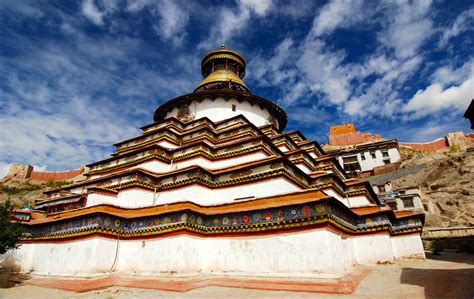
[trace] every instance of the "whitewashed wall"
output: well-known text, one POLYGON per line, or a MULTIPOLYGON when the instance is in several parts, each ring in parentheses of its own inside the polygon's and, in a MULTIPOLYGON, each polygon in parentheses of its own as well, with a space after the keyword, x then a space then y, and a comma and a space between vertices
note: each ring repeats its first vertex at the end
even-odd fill
POLYGON ((232 202, 237 198, 256 196, 256 198, 289 193, 302 190, 302 188, 294 184, 283 178, 275 178, 243 186, 240 185, 226 188, 211 189, 198 185, 192 185, 157 193, 139 188, 132 188, 123 190, 115 197, 99 194, 94 194, 89 197, 87 202, 87 206, 96 205, 106 203, 128 208, 133 208, 144 207, 152 205, 168 204, 178 202, 188 201, 203 205, 211 205, 232 202))
MULTIPOLYGON (((357 159, 360 165, 361 171, 370 171, 376 167, 385 165, 383 155, 382 151, 377 149, 373 152, 375 152, 375 158, 373 158, 370 151, 361 151, 356 153, 357 159)), ((401 161, 401 156, 399 150, 396 148, 389 148, 388 151, 388 155, 391 163, 395 163, 401 161)), ((337 155, 337 159, 342 168, 344 167, 343 156, 348 155, 348 153, 345 154, 337 155)))
POLYGON ((268 157, 264 152, 255 152, 253 153, 247 154, 227 159, 212 161, 202 157, 195 157, 190 159, 179 161, 173 161, 173 165, 160 161, 151 161, 138 164, 132 167, 135 168, 141 168, 157 173, 166 173, 172 171, 182 169, 191 166, 199 166, 208 169, 212 170, 216 170, 255 161, 261 160, 268 157))
MULTIPOLYGON (((250 162, 258 161, 268 157, 269 156, 262 151, 254 152, 226 159, 213 161, 207 159, 199 156, 184 160, 179 161, 175 161, 168 163, 158 160, 143 162, 133 166, 127 167, 130 169, 141 168, 156 173, 167 173, 171 171, 182 169, 191 166, 200 166, 207 169, 216 170, 239 165, 250 162)), ((109 175, 110 173, 93 175, 89 179, 93 179, 109 175)))
MULTIPOLYGON (((250 122, 257 126, 261 126, 267 124, 267 120, 271 115, 266 108, 262 109, 257 105, 250 105, 250 103, 246 101, 240 103, 235 99, 231 99, 227 102, 222 98, 218 98, 214 100, 205 99, 201 102, 193 101, 189 107, 190 111, 195 117, 195 119, 206 117, 215 122, 231 118, 240 114, 244 115, 250 122), (236 111, 232 111, 232 105, 236 105, 236 111)), ((177 117, 179 107, 177 107, 166 114, 165 118, 173 117, 177 117)))
POLYGON ((345 205, 349 207, 357 207, 370 205, 371 203, 366 196, 361 195, 359 196, 355 196, 343 197, 339 195, 340 194, 331 189, 324 189, 323 192, 327 195, 334 197, 345 205))
POLYGON ((354 264, 368 264, 392 260, 396 258, 411 257, 425 258, 419 235, 407 235, 393 238, 385 234, 345 238, 327 229, 316 229, 307 231, 263 236, 204 238, 186 235, 144 240, 115 240, 96 237, 88 239, 61 243, 42 243, 23 244, 19 249, 7 253, 6 259, 15 262, 25 272, 34 271, 35 274, 56 275, 91 275, 107 273, 112 270, 125 274, 162 275, 173 273, 188 275, 205 274, 245 275, 299 277, 339 277, 347 273, 354 264))

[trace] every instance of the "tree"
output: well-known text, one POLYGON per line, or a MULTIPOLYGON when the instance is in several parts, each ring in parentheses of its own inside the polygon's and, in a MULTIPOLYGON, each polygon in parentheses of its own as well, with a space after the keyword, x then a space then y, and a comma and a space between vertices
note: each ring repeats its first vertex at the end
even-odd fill
POLYGON ((17 248, 20 246, 17 243, 22 234, 23 230, 22 225, 17 222, 11 221, 11 216, 14 210, 14 208, 9 199, 5 202, 0 205, 0 254, 5 254, 8 250, 17 248))

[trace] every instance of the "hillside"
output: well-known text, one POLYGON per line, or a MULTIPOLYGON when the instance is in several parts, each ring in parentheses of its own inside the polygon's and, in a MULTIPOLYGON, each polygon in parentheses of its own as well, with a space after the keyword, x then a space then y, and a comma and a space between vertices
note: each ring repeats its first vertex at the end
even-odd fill
POLYGON ((423 203, 427 211, 426 216, 426 226, 441 227, 466 226, 473 226, 474 212, 474 153, 472 152, 450 150, 439 153, 424 153, 406 149, 402 149, 402 153, 406 158, 401 166, 407 169, 416 169, 418 166, 418 170, 393 179, 392 182, 394 188, 418 185, 421 188, 423 203))
POLYGON ((371 177, 365 178, 376 186, 391 180, 393 188, 413 187, 418 186, 421 191, 421 196, 426 213, 426 227, 460 227, 473 226, 474 208, 474 153, 471 151, 462 151, 456 148, 432 153, 419 151, 402 147, 400 148, 403 159, 401 167, 398 171, 371 177))
POLYGON ((32 182, 26 179, 12 179, 8 181, 0 183, 0 203, 10 199, 15 206, 19 208, 26 204, 32 206, 36 200, 47 199, 43 192, 63 186, 69 183, 62 181, 51 181, 40 183, 32 182))

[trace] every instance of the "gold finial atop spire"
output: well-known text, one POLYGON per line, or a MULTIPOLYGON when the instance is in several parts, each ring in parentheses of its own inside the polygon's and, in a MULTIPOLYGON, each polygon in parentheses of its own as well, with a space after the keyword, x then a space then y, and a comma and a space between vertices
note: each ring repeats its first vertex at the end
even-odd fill
POLYGON ((220 48, 209 52, 204 56, 201 64, 202 68, 202 74, 205 79, 196 87, 195 91, 199 91, 213 89, 228 89, 240 91, 250 91, 242 80, 245 75, 245 71, 246 63, 243 55, 230 49, 226 48, 224 44, 221 44, 220 48))

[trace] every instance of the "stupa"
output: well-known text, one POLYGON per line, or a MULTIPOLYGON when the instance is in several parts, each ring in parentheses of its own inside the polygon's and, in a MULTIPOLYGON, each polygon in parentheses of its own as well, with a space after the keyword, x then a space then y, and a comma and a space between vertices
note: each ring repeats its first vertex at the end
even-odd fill
POLYGON ((306 277, 342 277, 355 265, 380 262, 406 257, 425 258, 420 235, 424 220, 423 215, 408 211, 398 212, 381 205, 369 183, 347 178, 345 172, 331 156, 327 155, 317 142, 308 140, 299 131, 284 131, 288 118, 284 110, 269 100, 253 94, 244 82, 246 63, 243 55, 223 46, 204 55, 201 66, 204 79, 193 92, 171 99, 157 108, 154 113, 154 122, 141 128, 141 135, 115 144, 116 151, 107 159, 90 164, 87 179, 46 193, 49 199, 37 203, 33 210, 16 211, 16 217, 26 228, 21 247, 8 254, 22 270, 39 274, 60 275, 90 275, 114 271, 127 274, 161 275, 169 273, 188 275, 224 275, 306 277))

